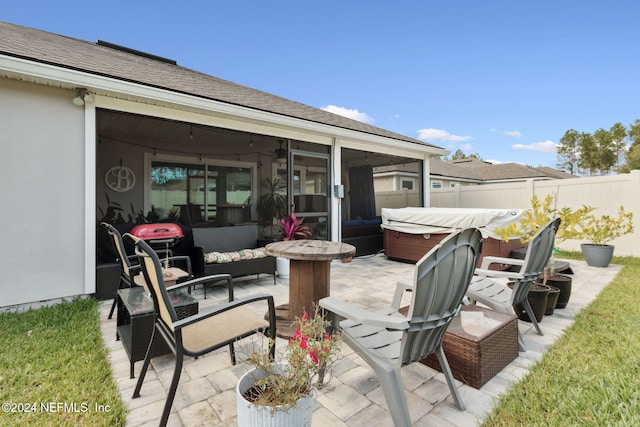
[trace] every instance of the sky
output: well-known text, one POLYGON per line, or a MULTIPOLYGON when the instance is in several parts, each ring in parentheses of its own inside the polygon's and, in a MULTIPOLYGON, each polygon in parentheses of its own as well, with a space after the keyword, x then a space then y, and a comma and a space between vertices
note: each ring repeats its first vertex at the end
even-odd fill
POLYGON ((635 0, 592 1, 444 0, 351 0, 314 2, 282 0, 184 1, 111 0, 107 2, 24 0, 2 4, 0 20, 92 42, 103 40, 178 61, 179 65, 289 99, 340 114, 450 150, 479 155, 483 160, 555 167, 558 163, 555 147, 568 129, 591 133, 601 128, 608 129, 618 121, 627 127, 640 117, 640 3, 635 0))

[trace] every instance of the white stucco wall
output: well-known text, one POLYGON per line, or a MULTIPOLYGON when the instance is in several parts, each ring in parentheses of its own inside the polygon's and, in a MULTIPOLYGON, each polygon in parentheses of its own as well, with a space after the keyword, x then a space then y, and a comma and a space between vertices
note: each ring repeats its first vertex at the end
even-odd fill
POLYGON ((0 308, 24 303, 85 294, 85 183, 84 108, 72 104, 73 92, 0 78, 0 144, 2 151, 0 158, 0 225, 3 229, 0 245, 0 258, 3 279, 0 283, 0 308))

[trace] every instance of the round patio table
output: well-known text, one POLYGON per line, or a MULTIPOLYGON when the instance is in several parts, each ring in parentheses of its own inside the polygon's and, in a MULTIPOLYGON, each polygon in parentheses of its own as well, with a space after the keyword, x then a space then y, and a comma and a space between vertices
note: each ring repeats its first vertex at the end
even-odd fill
POLYGON ((305 240, 276 241, 267 245, 264 251, 269 255, 290 259, 289 296, 289 303, 278 307, 276 311, 277 317, 277 334, 282 337, 291 337, 294 332, 291 327, 291 322, 302 315, 305 311, 309 314, 313 314, 313 310, 317 307, 320 299, 330 295, 330 260, 348 258, 354 256, 356 251, 354 246, 346 243, 321 240, 305 240))

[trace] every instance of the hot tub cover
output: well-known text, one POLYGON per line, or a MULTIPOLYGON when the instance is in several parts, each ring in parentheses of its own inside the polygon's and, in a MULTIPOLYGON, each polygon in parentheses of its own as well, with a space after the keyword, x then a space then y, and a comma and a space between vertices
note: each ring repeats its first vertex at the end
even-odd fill
POLYGON ((500 239, 493 231, 497 228, 504 227, 510 223, 520 221, 526 209, 491 209, 469 208, 432 208, 408 207, 399 209, 381 208, 382 222, 381 228, 411 234, 432 234, 443 233, 447 234, 466 227, 475 227, 479 228, 484 238, 489 237, 500 239))

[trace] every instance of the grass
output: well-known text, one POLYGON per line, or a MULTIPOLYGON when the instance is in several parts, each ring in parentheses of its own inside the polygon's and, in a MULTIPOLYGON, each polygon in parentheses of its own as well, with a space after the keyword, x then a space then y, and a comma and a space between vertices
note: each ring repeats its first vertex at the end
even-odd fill
POLYGON ((575 322, 523 379, 514 386, 512 390, 501 398, 500 402, 484 421, 483 426, 623 426, 640 425, 640 309, 640 286, 637 281, 640 276, 640 258, 614 258, 613 262, 625 266, 612 283, 586 308, 577 315, 575 322))
POLYGON ((28 425, 33 426, 120 426, 125 424, 126 411, 118 393, 115 382, 112 377, 108 356, 101 337, 97 301, 89 298, 76 300, 58 305, 20 313, 0 313, 0 403, 13 403, 13 407, 4 407, 0 414, 0 426, 28 425))

